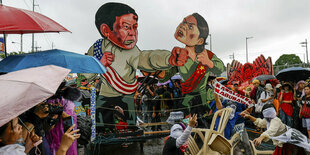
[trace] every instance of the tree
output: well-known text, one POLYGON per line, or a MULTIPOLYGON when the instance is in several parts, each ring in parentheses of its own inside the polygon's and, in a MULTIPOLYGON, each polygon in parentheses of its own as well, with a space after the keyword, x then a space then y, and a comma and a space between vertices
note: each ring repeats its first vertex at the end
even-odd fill
MULTIPOLYGON (((8 55, 6 56, 14 55, 25 54, 25 52, 11 52, 6 54, 8 55)), ((1 53, 0 56, 1 58, 5 58, 5 54, 3 53, 1 53)))
POLYGON ((295 54, 285 54, 281 55, 276 61, 275 64, 277 66, 284 65, 288 65, 301 64, 302 62, 299 57, 300 56, 298 56, 295 54))

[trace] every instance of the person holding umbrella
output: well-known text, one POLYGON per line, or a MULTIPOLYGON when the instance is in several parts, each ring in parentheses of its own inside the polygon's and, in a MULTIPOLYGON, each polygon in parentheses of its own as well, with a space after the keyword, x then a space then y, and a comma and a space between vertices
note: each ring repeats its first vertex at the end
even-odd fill
MULTIPOLYGON (((2 89, 0 89, 1 98, 0 107, 1 112, 0 113, 1 117, 0 122, 0 143, 2 143, 2 147, 0 147, 0 154, 24 154, 28 152, 40 138, 35 137, 31 133, 26 140, 26 145, 21 147, 17 146, 17 142, 21 141, 22 136, 21 134, 22 130, 21 126, 17 120, 20 115, 29 109, 37 105, 45 100, 54 94, 66 75, 71 71, 61 67, 50 65, 47 66, 36 67, 13 72, 8 73, 0 76, 0 85, 2 89), (18 151, 15 153, 12 151, 18 151)), ((66 135, 62 140, 60 149, 58 149, 57 154, 61 155, 66 154, 67 149, 71 146, 72 142, 80 136, 79 134, 74 134, 79 131, 71 132, 73 126, 68 130, 66 131, 66 135)))
POLYGON ((279 104, 280 102, 279 116, 282 122, 287 125, 291 127, 292 127, 293 106, 292 107, 293 99, 293 89, 290 83, 287 82, 283 84, 283 88, 279 94, 279 104))

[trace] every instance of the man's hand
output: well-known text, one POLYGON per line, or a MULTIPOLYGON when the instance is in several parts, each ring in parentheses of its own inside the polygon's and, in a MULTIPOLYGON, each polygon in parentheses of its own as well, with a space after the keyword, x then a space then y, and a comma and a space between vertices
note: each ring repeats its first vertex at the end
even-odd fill
POLYGON ((207 50, 204 50, 204 51, 198 54, 197 55, 197 61, 201 63, 202 65, 207 66, 210 68, 213 68, 214 66, 214 64, 209 58, 207 50))
POLYGON ((29 137, 28 135, 25 143, 25 153, 29 153, 30 150, 34 147, 40 144, 41 142, 42 144, 42 137, 40 137, 33 132, 29 133, 28 131, 29 137))
POLYGON ((197 123, 197 114, 193 114, 193 117, 190 117, 189 120, 189 126, 191 127, 195 127, 197 123))
POLYGON ((183 65, 187 62, 188 56, 188 51, 186 49, 178 47, 174 47, 171 53, 171 56, 169 58, 169 64, 173 66, 185 66, 183 65))
POLYGON ((115 106, 115 110, 119 112, 124 115, 124 110, 119 106, 115 106))
POLYGON ((115 58, 114 54, 113 54, 110 52, 105 52, 102 57, 100 61, 105 67, 109 66, 113 63, 111 62, 114 62, 114 56, 115 58))
POLYGON ((153 112, 152 117, 153 118, 155 118, 156 114, 157 113, 153 112))
POLYGON ((249 117, 250 115, 248 111, 246 110, 245 110, 239 114, 241 115, 241 116, 245 118, 249 117))
POLYGON ((261 136, 253 140, 253 143, 257 146, 259 146, 264 138, 265 137, 261 136))

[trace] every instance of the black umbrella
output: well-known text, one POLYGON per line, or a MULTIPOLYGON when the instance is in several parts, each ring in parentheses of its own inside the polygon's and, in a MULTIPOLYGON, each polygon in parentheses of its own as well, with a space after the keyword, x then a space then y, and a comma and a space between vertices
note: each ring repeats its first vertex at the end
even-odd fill
POLYGON ((310 70, 309 68, 295 67, 290 67, 292 68, 287 68, 280 71, 276 76, 278 80, 285 81, 294 81, 305 80, 309 78, 310 76, 310 70))
POLYGON ((154 77, 151 76, 147 77, 149 76, 145 76, 143 77, 138 77, 138 82, 143 83, 144 80, 144 83, 148 83, 151 84, 159 82, 157 81, 159 80, 154 77))
POLYGON ((229 80, 230 79, 225 79, 218 82, 221 83, 223 85, 227 85, 227 84, 229 80))
POLYGON ((158 79, 157 79, 154 77, 147 75, 149 76, 142 77, 138 77, 138 82, 142 83, 141 84, 138 88, 138 90, 137 88, 138 92, 143 92, 146 87, 144 84, 148 85, 158 83, 158 79))
POLYGON ((257 80, 262 81, 274 79, 275 79, 277 78, 273 75, 268 75, 262 74, 264 75, 260 75, 258 76, 253 78, 251 81, 252 82, 257 79, 257 80))

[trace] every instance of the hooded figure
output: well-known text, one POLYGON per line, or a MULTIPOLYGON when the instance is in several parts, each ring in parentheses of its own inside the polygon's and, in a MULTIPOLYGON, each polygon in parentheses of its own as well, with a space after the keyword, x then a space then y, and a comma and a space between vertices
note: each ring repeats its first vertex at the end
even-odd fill
POLYGON ((183 155, 185 150, 186 150, 187 144, 186 142, 191 133, 192 127, 189 127, 189 125, 186 129, 184 123, 181 123, 173 125, 170 131, 170 136, 166 141, 163 151, 163 155, 183 155))
MULTIPOLYGON (((261 134, 258 138, 254 139, 253 142, 256 145, 260 145, 262 141, 266 142, 270 139, 272 139, 273 143, 276 147, 276 148, 273 154, 275 155, 288 154, 304 154, 304 152, 303 148, 297 146, 301 146, 302 145, 298 145, 296 139, 292 142, 293 138, 297 138, 297 140, 301 137, 298 137, 300 135, 299 132, 297 137, 290 137, 287 140, 287 135, 290 135, 291 132, 287 132, 292 129, 288 127, 283 123, 281 121, 277 116, 276 118, 276 112, 274 106, 271 104, 267 104, 263 106, 262 110, 262 114, 264 117, 264 119, 256 118, 248 114, 242 113, 242 115, 248 118, 252 121, 253 121, 255 125, 261 128, 267 128, 267 130, 261 134), (281 137, 286 137, 286 140, 281 139, 281 137)), ((296 131, 295 129, 292 130, 296 131)))
POLYGON ((189 137, 191 133, 193 127, 196 125, 197 121, 197 116, 195 113, 192 118, 189 121, 189 125, 186 127, 183 123, 175 124, 172 127, 170 131, 170 135, 166 141, 165 140, 165 145, 163 149, 163 155, 183 155, 187 147, 187 140, 189 137))
MULTIPOLYGON (((280 135, 286 132, 287 131, 286 126, 285 124, 281 122, 281 120, 275 115, 277 114, 275 109, 273 105, 271 104, 265 104, 262 109, 262 114, 264 118, 265 119, 262 119, 258 118, 254 120, 254 124, 258 127, 263 128, 267 128, 267 130, 266 131, 262 133, 260 137, 255 139, 267 141, 272 137, 275 137, 280 135)), ((282 144, 284 144, 278 141, 274 140, 273 140, 273 143, 274 145, 282 147, 282 144)), ((255 140, 253 141, 255 144, 255 140)))

